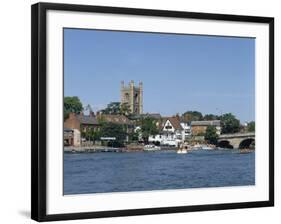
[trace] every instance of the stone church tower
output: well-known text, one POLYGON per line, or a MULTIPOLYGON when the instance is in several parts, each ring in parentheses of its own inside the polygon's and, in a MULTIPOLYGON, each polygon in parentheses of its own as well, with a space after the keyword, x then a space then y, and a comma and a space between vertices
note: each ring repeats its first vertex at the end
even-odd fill
POLYGON ((130 109, 131 113, 136 114, 142 114, 143 112, 143 86, 142 82, 140 82, 138 87, 134 85, 134 81, 131 81, 128 86, 125 86, 124 81, 122 81, 121 84, 121 104, 127 104, 130 109))

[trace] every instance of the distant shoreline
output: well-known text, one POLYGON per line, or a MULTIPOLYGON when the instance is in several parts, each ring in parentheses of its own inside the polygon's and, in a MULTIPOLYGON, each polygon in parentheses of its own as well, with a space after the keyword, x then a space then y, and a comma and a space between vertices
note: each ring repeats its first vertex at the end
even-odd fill
MULTIPOLYGON (((64 147, 64 152, 68 153, 75 152, 82 153, 86 153, 93 152, 91 153, 100 152, 143 152, 143 146, 135 147, 134 148, 124 147, 117 148, 104 146, 88 146, 76 147, 70 146, 72 147, 64 147)), ((171 150, 176 151, 177 149, 177 147, 166 146, 162 146, 162 150, 171 150)))
MULTIPOLYGON (((121 148, 117 148, 101 146, 97 147, 98 146, 89 146, 87 147, 64 147, 64 153, 98 153, 107 152, 116 153, 120 153, 141 152, 145 152, 141 146, 141 148, 137 148, 131 149, 125 147, 121 148)), ((253 149, 240 149, 222 148, 216 148, 212 149, 193 149, 189 150, 190 152, 193 151, 203 150, 204 151, 238 151, 241 153, 250 153, 256 151, 253 149)), ((160 151, 175 151, 175 153, 178 149, 177 147, 163 146, 162 146, 160 151)))

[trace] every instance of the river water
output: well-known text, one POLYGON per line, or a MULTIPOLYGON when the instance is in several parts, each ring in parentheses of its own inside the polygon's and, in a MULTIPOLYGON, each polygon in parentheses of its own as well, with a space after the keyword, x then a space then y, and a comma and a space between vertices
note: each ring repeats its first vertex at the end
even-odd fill
POLYGON ((239 154, 237 150, 217 150, 209 151, 199 150, 184 154, 178 154, 174 151, 140 152, 112 153, 106 152, 102 153, 64 153, 64 194, 100 193, 105 192, 123 192, 153 190, 178 189, 212 187, 255 185, 255 153, 239 154))

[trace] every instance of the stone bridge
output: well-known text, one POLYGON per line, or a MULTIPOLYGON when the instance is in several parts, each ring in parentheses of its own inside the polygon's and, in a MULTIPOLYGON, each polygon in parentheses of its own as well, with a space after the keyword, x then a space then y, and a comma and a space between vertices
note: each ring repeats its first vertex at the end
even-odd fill
POLYGON ((242 133, 224 134, 219 136, 218 141, 218 147, 227 148, 234 148, 238 149, 245 148, 249 148, 249 146, 255 142, 255 134, 254 132, 250 132, 248 133, 242 133))

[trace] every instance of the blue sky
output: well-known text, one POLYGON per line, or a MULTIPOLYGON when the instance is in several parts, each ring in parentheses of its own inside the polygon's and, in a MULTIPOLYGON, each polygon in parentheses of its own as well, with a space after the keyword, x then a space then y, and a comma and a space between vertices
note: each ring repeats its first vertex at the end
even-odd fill
POLYGON ((123 79, 127 83, 133 80, 137 83, 142 80, 144 91, 144 112, 157 113, 168 116, 178 113, 183 113, 188 110, 197 110, 205 114, 210 113, 219 114, 231 112, 242 122, 255 120, 255 40, 251 38, 223 37, 191 35, 159 34, 135 32, 100 31, 96 30, 64 29, 64 96, 78 96, 84 105, 90 104, 94 110, 103 109, 109 102, 120 101, 120 83, 123 79))

